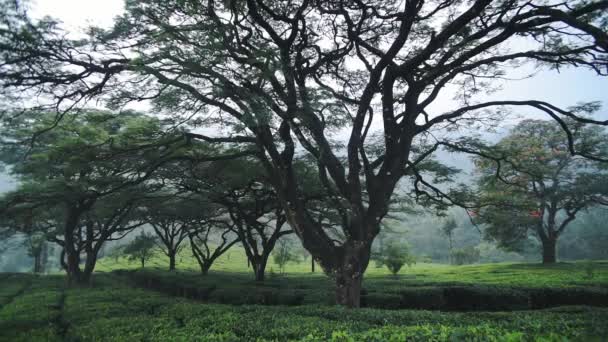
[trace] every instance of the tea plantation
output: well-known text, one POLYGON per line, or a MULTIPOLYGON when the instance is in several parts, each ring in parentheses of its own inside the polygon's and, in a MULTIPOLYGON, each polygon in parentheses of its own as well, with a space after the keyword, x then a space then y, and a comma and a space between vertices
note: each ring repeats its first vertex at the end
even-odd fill
POLYGON ((191 270, 172 272, 151 268, 144 270, 110 270, 109 260, 104 260, 102 267, 107 272, 97 272, 90 288, 67 287, 63 275, 34 276, 23 274, 0 274, 0 341, 462 341, 604 341, 608 336, 608 263, 563 263, 549 267, 527 264, 501 264, 458 266, 418 265, 395 278, 372 266, 364 284, 363 309, 350 310, 332 305, 332 282, 321 273, 309 274, 304 265, 293 265, 286 275, 270 274, 263 284, 255 284, 250 274, 237 269, 232 272, 216 271, 204 277, 191 270))

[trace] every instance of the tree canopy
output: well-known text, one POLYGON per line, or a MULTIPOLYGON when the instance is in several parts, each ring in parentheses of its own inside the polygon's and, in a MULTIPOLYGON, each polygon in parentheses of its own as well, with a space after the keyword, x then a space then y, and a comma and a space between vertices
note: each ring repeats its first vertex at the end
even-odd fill
MULTIPOLYGON (((481 202, 486 204, 476 219, 479 222, 487 225, 485 232, 488 237, 497 241, 504 247, 515 247, 532 233, 543 244, 543 262, 556 262, 556 241, 572 221, 576 219, 578 213, 598 205, 608 205, 608 171, 605 164, 568 153, 568 138, 561 128, 550 121, 534 120, 525 120, 514 127, 508 135, 491 148, 493 158, 477 158, 476 164, 480 177, 481 202)), ((598 156, 608 156, 608 132, 600 127, 572 123, 574 130, 574 146, 581 151, 589 151, 598 156)))

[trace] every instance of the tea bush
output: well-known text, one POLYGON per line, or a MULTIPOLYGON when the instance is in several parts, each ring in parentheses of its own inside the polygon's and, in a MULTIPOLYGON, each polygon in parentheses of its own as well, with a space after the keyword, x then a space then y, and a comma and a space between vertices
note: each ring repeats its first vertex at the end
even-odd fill
POLYGON ((255 283, 247 273, 212 273, 207 278, 195 273, 151 270, 131 272, 96 273, 92 287, 78 288, 67 287, 63 276, 0 275, 0 341, 404 341, 601 341, 608 337, 608 308, 577 305, 607 305, 606 265, 599 263, 593 282, 574 277, 572 265, 557 265, 551 268, 522 265, 488 265, 439 267, 425 276, 370 276, 366 278, 362 302, 367 308, 349 310, 331 305, 333 300, 331 279, 321 276, 294 275, 270 279, 262 284, 255 283), (432 311, 403 309, 409 307, 437 310, 485 310, 481 311, 432 311), (522 308, 538 309, 549 306, 560 306, 549 309, 510 311, 522 308), (526 271, 532 279, 522 279, 526 271), (490 312, 486 310, 506 310, 502 312, 490 312))

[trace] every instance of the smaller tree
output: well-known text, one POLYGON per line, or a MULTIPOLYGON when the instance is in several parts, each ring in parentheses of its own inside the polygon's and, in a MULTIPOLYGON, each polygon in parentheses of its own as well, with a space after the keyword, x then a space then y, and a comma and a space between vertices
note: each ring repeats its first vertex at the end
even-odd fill
POLYGON ((124 248, 125 250, 126 245, 119 245, 110 248, 108 253, 103 257, 106 258, 110 258, 115 262, 113 263, 118 263, 121 257, 125 256, 124 248))
POLYGON ((453 217, 450 217, 441 228, 441 231, 443 235, 444 235, 448 238, 449 246, 449 252, 450 264, 454 263, 453 262, 452 254, 453 252, 453 235, 454 231, 459 227, 453 217))
POLYGON ((480 252, 477 248, 470 246, 461 248, 454 250, 451 256, 454 264, 459 265, 472 264, 478 262, 480 258, 480 252))
POLYGON ((192 199, 180 199, 175 197, 168 200, 162 200, 162 198, 154 198, 146 203, 142 209, 145 213, 144 216, 147 223, 151 225, 156 235, 159 248, 169 259, 169 271, 174 271, 176 267, 176 256, 180 253, 184 246, 183 242, 188 238, 187 226, 190 222, 191 213, 195 210, 192 199))
POLYGON ((27 249, 28 255, 33 258, 34 262, 33 268, 33 272, 37 274, 42 273, 45 271, 47 260, 47 251, 48 245, 44 234, 33 234, 26 236, 24 243, 27 249))
POLYGON ((274 263, 278 265, 281 274, 284 274, 285 266, 290 262, 295 262, 299 261, 298 255, 293 251, 293 247, 289 240, 283 239, 278 240, 278 247, 273 252, 273 257, 274 263))
POLYGON ((412 255, 407 244, 391 242, 386 245, 380 252, 377 258, 378 262, 386 266, 393 275, 396 276, 403 266, 407 264, 409 268, 411 265, 416 263, 415 255, 412 255))
POLYGON ((156 251, 157 243, 157 238, 151 234, 147 234, 142 231, 135 239, 125 246, 124 250, 124 254, 127 255, 128 259, 133 261, 136 260, 140 261, 142 269, 145 267, 145 262, 150 260, 154 255, 156 251))
POLYGON ((561 126, 550 121, 536 120, 524 120, 513 128, 508 135, 482 153, 475 161, 476 169, 480 175, 479 184, 482 195, 479 203, 487 204, 480 209, 476 219, 477 223, 484 225, 484 235, 488 240, 497 242, 500 248, 515 249, 521 241, 531 236, 535 237, 542 246, 542 263, 555 263, 557 259, 557 241, 580 213, 595 207, 608 205, 608 169, 605 163, 569 153, 571 147, 598 156, 608 156, 608 132, 601 127, 586 125, 570 120, 564 121, 572 131, 572 136, 567 135, 561 126))
POLYGON ((231 247, 240 241, 238 236, 233 230, 233 224, 224 220, 201 220, 190 225, 188 232, 192 254, 199 264, 202 274, 206 275, 215 261, 221 256, 225 254, 231 247))

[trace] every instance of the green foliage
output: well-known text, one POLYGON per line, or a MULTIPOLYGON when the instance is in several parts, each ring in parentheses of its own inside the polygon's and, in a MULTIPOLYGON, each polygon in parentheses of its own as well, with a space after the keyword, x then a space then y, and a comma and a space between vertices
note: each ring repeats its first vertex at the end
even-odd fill
POLYGON ((156 252, 157 244, 157 237, 153 235, 145 233, 143 230, 135 239, 126 245, 122 251, 128 258, 130 260, 136 260, 140 262, 143 269, 145 266, 145 262, 149 260, 153 257, 156 252))
POLYGON ((467 247, 456 249, 452 251, 452 260, 455 265, 459 265, 472 264, 478 262, 480 257, 480 250, 471 246, 467 247))
POLYGON ((596 269, 596 265, 591 261, 589 260, 584 263, 584 271, 585 273, 584 278, 588 280, 592 280, 595 276, 596 269))
POLYGON ((274 263, 279 266, 279 269, 282 275, 284 273, 286 265, 291 262, 299 262, 299 255, 295 252, 293 247, 287 239, 282 239, 278 241, 278 247, 275 247, 272 253, 273 257, 274 263))
MULTIPOLYGON (((563 128, 553 122, 538 120, 526 120, 521 122, 502 140, 488 149, 487 154, 493 158, 478 158, 475 162, 478 171, 482 175, 478 182, 483 193, 480 202, 486 206, 477 213, 476 222, 485 225, 484 231, 486 238, 497 241, 500 246, 509 249, 519 249, 522 242, 532 235, 544 243, 557 239, 580 212, 602 203, 601 199, 608 194, 608 187, 604 179, 608 176, 602 163, 572 155, 569 151, 569 142, 563 128)), ((581 124, 567 119, 566 123, 574 133, 572 142, 576 150, 601 156, 608 154, 608 134, 603 128, 581 124)))
POLYGON ((459 227, 454 219, 455 218, 450 217, 444 224, 441 228, 441 232, 446 236, 451 239, 453 232, 459 227))
MULTIPOLYGON (((31 287, 8 304, 0 307, 0 339, 9 341, 141 341, 379 341, 522 341, 602 340, 608 333, 605 322, 608 318, 608 311, 604 308, 580 307, 563 307, 546 310, 509 312, 451 312, 416 310, 388 310, 370 309, 350 310, 334 306, 307 305, 298 307, 245 305, 239 306, 203 303, 164 295, 157 292, 131 287, 114 274, 99 274, 92 288, 64 288, 61 277, 18 277, 24 284, 31 283, 31 287)), ((8 289, 9 282, 0 282, 0 293, 8 289)))
POLYGON ((397 274, 401 269, 406 264, 411 267, 411 265, 416 263, 416 257, 410 253, 409 247, 407 244, 401 243, 391 242, 383 248, 375 258, 381 264, 386 266, 393 275, 397 275, 397 274))

